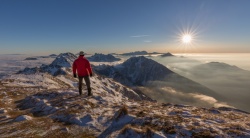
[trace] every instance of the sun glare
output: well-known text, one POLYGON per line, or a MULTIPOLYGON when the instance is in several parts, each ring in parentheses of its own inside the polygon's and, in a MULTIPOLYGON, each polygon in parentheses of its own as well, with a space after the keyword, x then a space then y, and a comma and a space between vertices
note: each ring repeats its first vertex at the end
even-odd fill
POLYGON ((178 31, 176 33, 176 39, 175 39, 178 44, 175 48, 176 51, 184 53, 188 52, 197 52, 199 50, 197 46, 198 39, 202 29, 198 28, 200 27, 195 25, 196 24, 193 24, 189 25, 179 25, 181 26, 177 27, 178 31))
POLYGON ((182 40, 183 43, 188 44, 190 43, 192 39, 191 35, 187 34, 185 35, 183 35, 182 40))

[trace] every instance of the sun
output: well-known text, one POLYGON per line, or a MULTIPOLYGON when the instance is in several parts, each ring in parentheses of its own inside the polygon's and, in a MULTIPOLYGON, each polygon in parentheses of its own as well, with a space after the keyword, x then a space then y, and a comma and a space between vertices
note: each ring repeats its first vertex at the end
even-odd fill
MULTIPOLYGON (((198 24, 186 22, 186 24, 181 24, 178 26, 176 26, 177 30, 175 33, 176 35, 174 36, 176 44, 174 47, 175 47, 175 50, 181 53, 186 53, 196 52, 197 52, 197 54, 200 47, 196 44, 202 40, 200 40, 201 36, 200 36, 203 30, 204 29, 199 27, 201 26, 198 24)), ((184 21, 183 23, 185 23, 184 21)))
POLYGON ((192 39, 191 35, 187 34, 186 34, 182 36, 182 42, 186 44, 187 44, 191 43, 192 39))

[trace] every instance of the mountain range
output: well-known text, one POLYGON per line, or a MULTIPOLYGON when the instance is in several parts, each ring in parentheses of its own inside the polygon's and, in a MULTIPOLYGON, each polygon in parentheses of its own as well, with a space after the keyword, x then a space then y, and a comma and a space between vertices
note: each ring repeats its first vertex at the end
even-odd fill
MULTIPOLYGON (((78 80, 72 76, 71 64, 76 57, 70 53, 64 53, 59 55, 51 64, 35 68, 31 71, 27 68, 15 74, 11 74, 7 77, 0 81, 0 137, 98 137, 100 138, 113 137, 125 138, 130 137, 147 137, 151 138, 180 137, 250 137, 250 117, 249 113, 230 107, 221 107, 217 108, 211 107, 207 108, 173 103, 160 103, 147 96, 142 90, 148 90, 152 85, 160 82, 167 86, 163 88, 169 87, 173 89, 183 90, 170 84, 176 83, 184 88, 190 86, 189 90, 199 89, 212 93, 212 91, 201 85, 183 77, 175 73, 164 66, 150 59, 143 57, 133 57, 121 64, 114 66, 108 66, 104 65, 98 66, 93 66, 95 73, 90 79, 93 92, 93 96, 88 97, 85 95, 79 96, 77 88, 77 84, 78 80), (59 71, 64 71, 64 73, 54 73, 59 71), (134 90, 136 86, 140 91, 134 90)), ((160 85, 158 88, 152 90, 157 90, 162 88, 160 85)), ((172 93, 180 93, 177 91, 172 91, 172 93)), ((197 96, 201 98, 201 94, 193 96, 197 96)))

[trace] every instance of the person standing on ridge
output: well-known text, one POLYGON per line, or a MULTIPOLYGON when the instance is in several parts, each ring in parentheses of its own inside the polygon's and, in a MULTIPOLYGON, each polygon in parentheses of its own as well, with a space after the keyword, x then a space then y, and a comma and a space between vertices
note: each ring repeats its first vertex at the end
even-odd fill
POLYGON ((79 56, 73 63, 73 74, 75 79, 77 77, 76 73, 77 71, 79 82, 79 94, 82 95, 82 82, 84 78, 87 88, 88 92, 88 96, 92 96, 90 84, 90 80, 89 76, 92 77, 92 70, 89 62, 84 56, 84 52, 82 51, 80 51, 79 56))

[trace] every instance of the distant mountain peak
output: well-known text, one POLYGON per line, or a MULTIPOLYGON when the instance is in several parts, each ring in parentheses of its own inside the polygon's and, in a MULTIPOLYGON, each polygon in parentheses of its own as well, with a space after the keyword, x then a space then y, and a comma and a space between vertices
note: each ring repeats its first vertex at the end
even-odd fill
POLYGON ((162 54, 161 57, 166 57, 175 56, 169 52, 168 53, 162 54))
POLYGON ((157 80, 161 80, 167 76, 168 74, 173 73, 173 72, 163 65, 151 59, 147 58, 143 56, 138 56, 140 57, 132 57, 123 63, 122 64, 123 68, 124 67, 122 71, 123 73, 127 74, 127 75, 133 83, 141 85, 149 81, 157 80))
POLYGON ((88 57, 89 60, 95 62, 112 62, 122 60, 119 58, 117 58, 110 54, 104 55, 106 54, 96 53, 90 57, 88 57))
POLYGON ((51 64, 52 65, 56 65, 62 67, 71 67, 71 66, 76 58, 77 58, 74 54, 67 52, 69 53, 63 53, 59 54, 56 58, 51 64))
POLYGON ((120 55, 130 56, 133 55, 131 56, 136 55, 147 55, 149 53, 146 51, 136 51, 134 52, 124 53, 120 55))
POLYGON ((49 57, 56 57, 58 55, 54 54, 50 54, 49 57))

